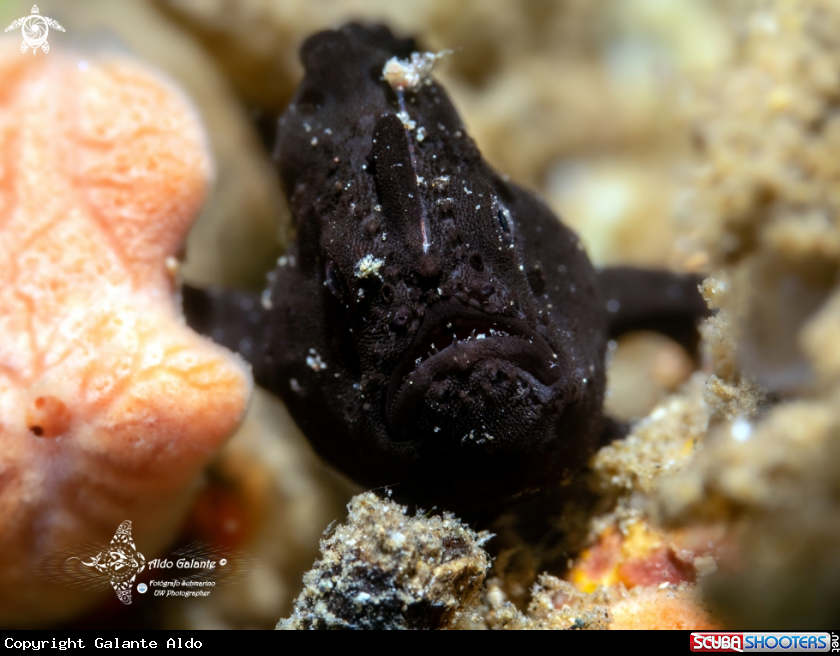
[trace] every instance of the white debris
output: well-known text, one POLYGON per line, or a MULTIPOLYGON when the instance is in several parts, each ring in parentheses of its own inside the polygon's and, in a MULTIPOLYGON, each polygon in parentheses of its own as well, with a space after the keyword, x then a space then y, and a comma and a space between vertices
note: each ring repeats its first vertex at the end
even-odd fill
POLYGON ((314 348, 309 348, 309 354, 306 359, 306 364, 312 369, 317 372, 328 369, 326 363, 322 360, 320 356, 314 348))
POLYGON ((408 114, 404 111, 399 111, 397 116, 401 121, 406 129, 410 131, 414 130, 416 126, 416 122, 411 119, 408 114))
POLYGON ((388 60, 383 68, 382 75, 394 90, 415 89, 428 79, 431 74, 435 61, 451 53, 448 49, 439 53, 419 52, 412 53, 410 59, 404 60, 394 57, 388 60))
POLYGON ((368 254, 356 263, 355 268, 355 274, 357 278, 365 278, 374 275, 381 278, 379 271, 385 263, 383 259, 379 259, 370 254, 368 254))
POLYGON ((733 439, 740 443, 749 440, 753 429, 751 423, 745 419, 740 417, 733 422, 730 431, 733 439))

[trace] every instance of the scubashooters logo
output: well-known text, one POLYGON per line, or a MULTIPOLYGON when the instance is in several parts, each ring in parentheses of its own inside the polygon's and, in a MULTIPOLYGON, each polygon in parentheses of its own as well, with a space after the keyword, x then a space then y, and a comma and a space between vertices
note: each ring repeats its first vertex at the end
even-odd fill
POLYGON ((128 605, 132 603, 132 588, 137 575, 145 569, 145 558, 136 548, 131 535, 131 521, 123 521, 111 541, 109 549, 101 551, 88 562, 76 557, 72 557, 67 560, 79 560, 83 566, 94 568, 98 572, 108 577, 120 601, 124 604, 128 605))

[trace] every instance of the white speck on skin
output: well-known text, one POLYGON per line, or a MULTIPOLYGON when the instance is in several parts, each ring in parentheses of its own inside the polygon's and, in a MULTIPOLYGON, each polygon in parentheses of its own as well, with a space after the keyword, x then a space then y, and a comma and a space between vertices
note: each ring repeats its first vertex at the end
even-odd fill
POLYGON ((411 119, 406 111, 401 111, 397 113, 397 117, 401 120, 406 130, 410 131, 414 130, 416 126, 416 122, 411 119))
POLYGON ((299 393, 302 389, 299 383, 295 378, 291 378, 289 381, 290 387, 291 390, 296 393, 299 393))
POLYGON ((306 364, 312 369, 317 372, 319 372, 328 368, 326 364, 314 348, 309 348, 309 354, 306 359, 306 364))
POLYGON ((304 122, 303 124, 304 128, 307 133, 311 132, 311 127, 308 123, 304 122))
POLYGON ((318 139, 317 137, 313 137, 310 142, 312 146, 316 146, 318 143, 318 139))
POLYGON ((420 126, 417 131, 416 137, 418 142, 422 142, 425 139, 426 133, 425 127, 420 126))
POLYGON ((260 302, 261 300, 261 306, 266 310, 272 310, 273 306, 271 299, 271 289, 266 289, 262 292, 260 302))
MULTIPOLYGON (((379 259, 370 254, 368 254, 356 263, 355 268, 355 276, 360 279, 375 275, 381 279, 380 270, 385 263, 383 259, 379 259)), ((383 233, 383 242, 386 236, 383 233)))
POLYGON ((620 309, 620 302, 614 299, 610 299, 606 305, 608 312, 613 313, 617 313, 620 309))

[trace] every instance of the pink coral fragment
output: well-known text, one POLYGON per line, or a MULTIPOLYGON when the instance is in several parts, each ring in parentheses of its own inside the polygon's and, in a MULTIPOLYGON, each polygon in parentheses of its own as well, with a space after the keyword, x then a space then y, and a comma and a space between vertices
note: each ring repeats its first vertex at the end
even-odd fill
POLYGON ((32 573, 33 563, 55 550, 91 540, 107 541, 122 521, 132 520, 137 548, 148 555, 160 551, 172 537, 192 494, 197 473, 243 418, 252 385, 246 366, 235 356, 197 336, 184 325, 177 302, 177 291, 167 259, 177 252, 206 195, 213 166, 197 115, 176 90, 140 65, 122 60, 106 60, 80 68, 75 60, 56 56, 31 58, 4 51, 0 53, 0 341, 0 586, 0 623, 29 624, 69 617, 98 599, 90 593, 42 582, 32 573))

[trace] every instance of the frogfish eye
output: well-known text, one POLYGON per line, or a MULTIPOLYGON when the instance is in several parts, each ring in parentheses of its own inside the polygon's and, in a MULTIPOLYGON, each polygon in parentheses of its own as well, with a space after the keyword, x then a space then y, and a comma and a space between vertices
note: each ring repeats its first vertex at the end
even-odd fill
POLYGON ((498 199, 494 199, 494 208, 497 219, 503 235, 506 241, 510 242, 513 240, 514 232, 514 223, 510 212, 498 199))
POLYGON ((381 292, 382 298, 385 302, 385 303, 389 304, 393 301, 394 295, 393 289, 390 285, 386 284, 382 287, 381 292))
POLYGON ((333 295, 339 300, 343 300, 345 293, 345 283, 342 275, 336 264, 330 259, 328 259, 325 268, 325 279, 324 283, 330 290, 333 295))

